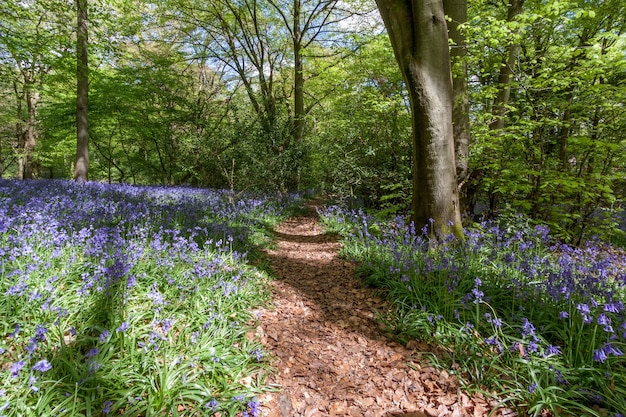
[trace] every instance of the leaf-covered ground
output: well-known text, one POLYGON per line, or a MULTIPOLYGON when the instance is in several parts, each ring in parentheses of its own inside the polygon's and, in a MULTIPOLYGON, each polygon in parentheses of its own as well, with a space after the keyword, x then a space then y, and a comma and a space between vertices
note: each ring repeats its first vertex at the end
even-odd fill
MULTIPOLYGON (((273 354, 276 371, 272 382, 282 389, 260 398, 262 414, 267 417, 316 416, 486 416, 496 405, 479 396, 470 396, 461 390, 456 377, 431 366, 428 359, 429 347, 418 343, 402 346, 385 337, 376 315, 387 312, 390 308, 368 288, 364 288, 353 273, 353 264, 336 257, 341 244, 334 237, 324 234, 314 215, 316 209, 312 205, 310 215, 285 221, 276 232, 278 243, 275 249, 267 251, 274 272, 280 279, 272 283, 274 303, 272 308, 258 311, 260 322, 255 333, 273 354)), ((510 410, 498 410, 493 416, 514 416, 510 410)))

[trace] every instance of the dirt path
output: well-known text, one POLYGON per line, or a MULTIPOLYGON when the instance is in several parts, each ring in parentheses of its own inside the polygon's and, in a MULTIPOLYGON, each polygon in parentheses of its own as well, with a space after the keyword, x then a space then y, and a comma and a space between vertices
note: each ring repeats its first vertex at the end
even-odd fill
POLYGON ((369 416, 374 417, 389 416, 449 416, 458 417, 487 415, 488 403, 480 398, 470 398, 460 391, 456 377, 438 371, 419 360, 420 354, 383 337, 375 317, 376 311, 385 311, 386 304, 374 296, 371 290, 362 288, 353 274, 353 265, 336 257, 340 245, 336 239, 325 235, 315 216, 313 205, 309 216, 291 219, 283 223, 276 232, 278 243, 277 249, 267 251, 274 272, 280 279, 272 283, 274 307, 260 311, 260 333, 263 341, 276 359, 274 365, 277 371, 270 382, 283 388, 279 392, 261 397, 262 415, 266 417, 369 416))

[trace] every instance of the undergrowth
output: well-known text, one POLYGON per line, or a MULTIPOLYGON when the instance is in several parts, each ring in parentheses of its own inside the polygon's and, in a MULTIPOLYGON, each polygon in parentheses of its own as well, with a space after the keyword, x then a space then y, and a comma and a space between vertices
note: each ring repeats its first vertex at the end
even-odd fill
POLYGON ((379 221, 363 212, 330 207, 321 212, 327 230, 342 234, 344 238, 343 255, 359 263, 359 270, 367 284, 383 289, 396 308, 391 324, 398 338, 404 341, 417 339, 440 345, 446 353, 446 366, 455 370, 467 389, 481 392, 498 400, 503 407, 515 408, 523 415, 539 416, 548 411, 555 416, 622 416, 626 407, 626 312, 626 258, 623 252, 599 243, 592 243, 580 248, 563 245, 552 239, 546 227, 532 226, 521 217, 479 224, 465 230, 466 241, 459 242, 452 236, 445 242, 429 240, 429 227, 416 231, 400 217, 386 221, 379 221))

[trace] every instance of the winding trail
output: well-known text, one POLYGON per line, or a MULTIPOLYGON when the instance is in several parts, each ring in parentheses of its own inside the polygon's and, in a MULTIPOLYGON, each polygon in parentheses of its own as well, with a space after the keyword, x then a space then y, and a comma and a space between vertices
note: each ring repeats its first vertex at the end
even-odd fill
MULTIPOLYGON (((277 249, 266 251, 273 271, 279 279, 272 282, 273 307, 259 311, 260 324, 256 333, 274 357, 273 365, 277 371, 270 378, 270 383, 281 387, 279 392, 267 394, 261 397, 261 415, 265 417, 300 417, 343 416, 386 417, 396 416, 417 417, 425 416, 478 417, 486 416, 492 407, 484 398, 477 396, 471 398, 460 390, 456 377, 429 366, 427 361, 420 361, 421 354, 418 350, 426 351, 427 347, 416 342, 404 347, 386 338, 375 318, 377 313, 388 311, 387 304, 375 296, 371 289, 363 288, 353 273, 353 264, 336 257, 341 245, 336 238, 324 234, 316 216, 315 202, 309 206, 309 215, 286 220, 275 232, 278 242, 277 249)), ((513 416, 497 412, 496 416, 513 416)))

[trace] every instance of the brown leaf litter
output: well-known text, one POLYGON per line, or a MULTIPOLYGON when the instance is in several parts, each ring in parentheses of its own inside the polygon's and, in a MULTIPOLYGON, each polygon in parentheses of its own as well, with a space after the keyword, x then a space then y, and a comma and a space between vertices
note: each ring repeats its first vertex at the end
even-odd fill
MULTIPOLYGON (((315 217, 315 205, 308 216, 289 219, 279 226, 275 233, 278 241, 277 249, 267 250, 273 272, 279 279, 271 283, 274 302, 272 308, 259 310, 260 323, 256 333, 274 358, 272 363, 276 370, 269 382, 280 387, 280 391, 260 396, 261 415, 265 417, 319 417, 323 416, 406 417, 485 417, 497 404, 479 394, 470 396, 462 391, 456 376, 435 368, 420 359, 420 343, 411 343, 406 347, 386 338, 375 318, 376 313, 390 310, 388 304, 375 296, 371 289, 363 288, 353 273, 353 264, 336 256, 341 245, 336 238, 326 235, 315 217)), ((509 417, 517 414, 505 409, 499 409, 492 416, 509 417)))

